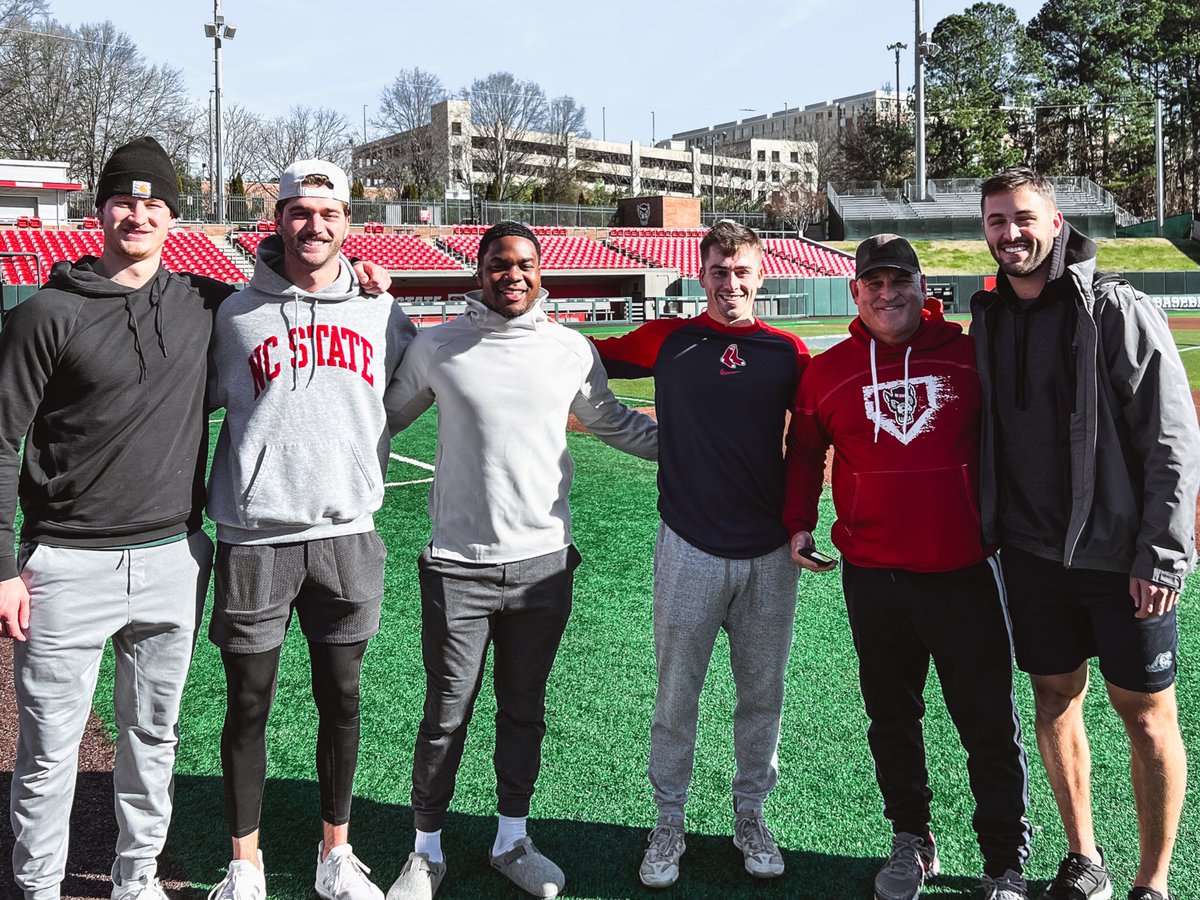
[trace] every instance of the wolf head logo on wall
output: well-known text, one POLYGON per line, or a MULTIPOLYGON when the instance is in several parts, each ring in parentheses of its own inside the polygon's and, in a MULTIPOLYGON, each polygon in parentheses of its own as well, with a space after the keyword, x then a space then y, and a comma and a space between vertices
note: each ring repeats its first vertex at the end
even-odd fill
POLYGON ((649 225, 651 205, 647 202, 641 202, 643 203, 638 203, 636 208, 639 221, 641 227, 646 227, 649 225))

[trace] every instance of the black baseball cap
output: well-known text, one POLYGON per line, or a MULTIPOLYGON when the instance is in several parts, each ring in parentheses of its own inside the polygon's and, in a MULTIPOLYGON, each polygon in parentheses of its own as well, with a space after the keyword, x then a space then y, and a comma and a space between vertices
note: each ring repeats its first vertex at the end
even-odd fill
POLYGON ((880 268, 896 268, 914 274, 920 274, 921 270, 918 258, 910 243, 902 237, 896 234, 884 233, 869 238, 860 243, 856 251, 856 278, 860 278, 869 271, 880 268))

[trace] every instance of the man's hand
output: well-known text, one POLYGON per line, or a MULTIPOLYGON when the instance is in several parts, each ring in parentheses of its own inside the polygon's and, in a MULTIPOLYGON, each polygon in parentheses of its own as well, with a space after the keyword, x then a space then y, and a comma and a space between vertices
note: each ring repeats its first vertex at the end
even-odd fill
POLYGON ((811 532, 801 531, 792 535, 790 543, 790 550, 793 561, 802 568, 817 572, 824 572, 835 568, 837 564, 836 559, 833 563, 823 565, 801 555, 799 551, 806 549, 813 549, 815 545, 811 532))
POLYGON ((1178 592, 1163 586, 1155 584, 1144 579, 1130 576, 1130 593, 1135 605, 1135 617, 1140 618, 1146 618, 1153 615, 1164 615, 1176 606, 1179 596, 1178 592))
POLYGON ((364 293, 374 296, 382 295, 388 291, 392 280, 387 269, 372 262, 359 260, 354 263, 353 268, 364 293))
POLYGON ((30 600, 28 590, 22 578, 18 577, 0 581, 0 636, 7 636, 19 641, 26 641, 26 632, 29 628, 30 608, 30 600))

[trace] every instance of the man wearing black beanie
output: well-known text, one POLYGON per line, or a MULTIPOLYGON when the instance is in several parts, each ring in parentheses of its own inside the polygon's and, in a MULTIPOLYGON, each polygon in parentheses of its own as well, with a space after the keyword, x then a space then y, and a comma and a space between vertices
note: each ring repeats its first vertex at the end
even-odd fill
POLYGON ((172 274, 161 265, 162 248, 179 210, 177 175, 169 157, 154 138, 141 137, 116 149, 101 171, 96 196, 105 241, 101 256, 57 263, 46 286, 13 310, 0 334, 0 634, 14 640, 14 677, 20 732, 11 793, 14 880, 27 900, 57 900, 65 870, 78 749, 105 644, 111 639, 116 662, 114 795, 119 833, 110 900, 166 900, 155 873, 170 821, 179 706, 212 565, 212 545, 201 528, 209 434, 204 399, 213 311, 233 288, 200 276, 172 274), (14 553, 14 509, 19 499, 23 520, 19 553, 14 553))

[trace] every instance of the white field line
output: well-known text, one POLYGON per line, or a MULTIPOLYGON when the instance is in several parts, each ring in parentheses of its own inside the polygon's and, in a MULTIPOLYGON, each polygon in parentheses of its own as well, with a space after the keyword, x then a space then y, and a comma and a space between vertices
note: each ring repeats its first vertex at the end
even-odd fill
POLYGON ((406 463, 431 472, 435 471, 435 467, 431 464, 418 460, 401 456, 391 451, 390 457, 395 460, 406 463))
POLYGON ((1180 353, 1187 352, 1200 349, 1200 345, 1194 345, 1186 347, 1178 349, 1180 353))
POLYGON ((655 402, 651 399, 640 397, 631 397, 615 395, 620 402, 627 404, 635 404, 639 406, 653 406, 655 402))
MULTIPOLYGON (((432 465, 423 461, 405 457, 391 451, 390 457, 396 461, 412 465, 430 472, 434 471, 435 467, 432 465)), ((385 483, 384 488, 398 487, 431 483, 434 479, 430 477, 428 478, 396 482, 385 483)))

